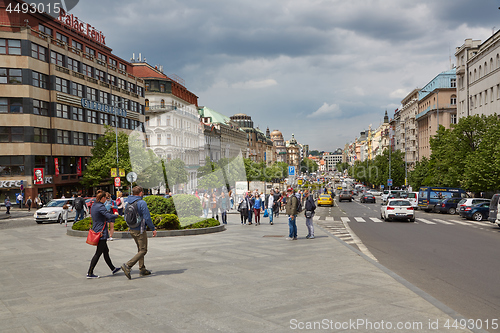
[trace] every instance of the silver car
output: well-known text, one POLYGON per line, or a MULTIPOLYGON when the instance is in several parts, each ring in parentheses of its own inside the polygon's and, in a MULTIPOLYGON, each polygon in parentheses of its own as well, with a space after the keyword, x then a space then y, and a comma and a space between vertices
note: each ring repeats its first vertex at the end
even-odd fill
POLYGON ((44 222, 57 222, 61 223, 63 220, 63 207, 67 202, 69 207, 68 212, 68 221, 75 219, 76 215, 76 210, 73 206, 74 198, 68 199, 56 199, 52 200, 48 203, 43 208, 39 209, 35 212, 34 216, 36 223, 40 224, 44 222))

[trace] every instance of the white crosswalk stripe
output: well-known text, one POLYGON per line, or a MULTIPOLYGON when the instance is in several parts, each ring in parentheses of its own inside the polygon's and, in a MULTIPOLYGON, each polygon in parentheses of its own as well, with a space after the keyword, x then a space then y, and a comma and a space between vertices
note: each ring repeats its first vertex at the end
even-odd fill
POLYGON ((361 217, 354 217, 354 219, 358 222, 367 222, 361 217))
POLYGON ((420 218, 417 218, 417 220, 426 224, 432 224, 430 225, 435 224, 437 223, 424 219, 420 218))
POLYGON ((433 221, 436 221, 442 224, 448 225, 452 225, 454 224, 447 221, 439 219, 433 219, 433 221))
POLYGON ((341 217, 342 222, 350 222, 350 221, 349 217, 341 217))
POLYGON ((470 226, 471 224, 469 223, 457 220, 454 220, 451 222, 456 223, 462 225, 470 226))
POLYGON ((374 222, 379 222, 377 223, 384 222, 378 218, 369 218, 374 222))
POLYGON ((469 223, 475 224, 481 226, 486 226, 490 227, 491 226, 495 226, 491 223, 487 223, 478 221, 469 221, 469 223))

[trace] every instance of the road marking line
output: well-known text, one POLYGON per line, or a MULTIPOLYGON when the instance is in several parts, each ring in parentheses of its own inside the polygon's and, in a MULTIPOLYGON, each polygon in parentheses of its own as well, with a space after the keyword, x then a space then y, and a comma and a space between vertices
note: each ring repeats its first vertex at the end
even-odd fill
POLYGON ((433 220, 446 225, 452 225, 454 224, 447 221, 440 219, 433 219, 433 220))
POLYGON ((332 221, 334 220, 334 217, 330 217, 328 215, 325 219, 325 220, 332 221))
POLYGON ((489 224, 484 222, 474 221, 470 221, 470 223, 471 223, 483 226, 493 226, 493 224, 491 223, 489 224))
POLYGON ((424 223, 429 224, 437 224, 435 223, 425 219, 419 218, 416 219, 424 223))
POLYGON ((470 226, 470 223, 468 223, 456 220, 452 220, 451 222, 463 225, 470 226))
POLYGON ((341 217, 341 221, 344 222, 350 222, 350 221, 349 217, 341 217))
MULTIPOLYGON (((359 249, 361 252, 373 260, 377 262, 378 262, 377 258, 374 256, 362 242, 358 236, 354 233, 347 223, 344 220, 342 221, 346 229, 350 234, 354 243, 359 249)), ((345 242, 350 244, 352 244, 349 242, 345 242)))
POLYGON ((378 218, 369 218, 374 222, 384 222, 378 218))
POLYGON ((354 219, 358 222, 367 222, 361 217, 354 217, 354 219))

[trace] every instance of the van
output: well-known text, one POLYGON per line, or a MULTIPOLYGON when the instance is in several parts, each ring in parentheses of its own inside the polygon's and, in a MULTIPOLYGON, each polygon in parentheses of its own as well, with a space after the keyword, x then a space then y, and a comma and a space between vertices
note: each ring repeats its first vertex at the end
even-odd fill
POLYGON ((498 223, 498 213, 499 209, 498 205, 499 205, 500 194, 494 194, 491 200, 489 208, 489 215, 488 220, 492 223, 498 223))
POLYGON ((440 200, 448 198, 457 197, 465 198, 467 196, 465 191, 459 188, 439 187, 420 187, 418 195, 418 207, 426 212, 430 212, 436 205, 440 200))

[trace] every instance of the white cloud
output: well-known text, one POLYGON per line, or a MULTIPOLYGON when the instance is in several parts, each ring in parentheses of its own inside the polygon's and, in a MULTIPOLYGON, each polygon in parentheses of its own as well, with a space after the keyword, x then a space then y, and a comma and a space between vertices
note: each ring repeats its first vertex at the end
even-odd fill
POLYGON ((311 114, 310 114, 306 117, 311 118, 330 118, 338 116, 342 114, 340 107, 336 104, 332 104, 330 105, 325 102, 320 108, 311 114))
POLYGON ((266 80, 254 81, 256 80, 251 80, 243 82, 238 82, 231 85, 232 88, 241 89, 259 89, 266 88, 277 85, 278 84, 276 80, 272 79, 264 79, 266 80))
POLYGON ((389 94, 389 97, 393 99, 403 99, 409 92, 407 89, 401 88, 394 91, 389 94))

